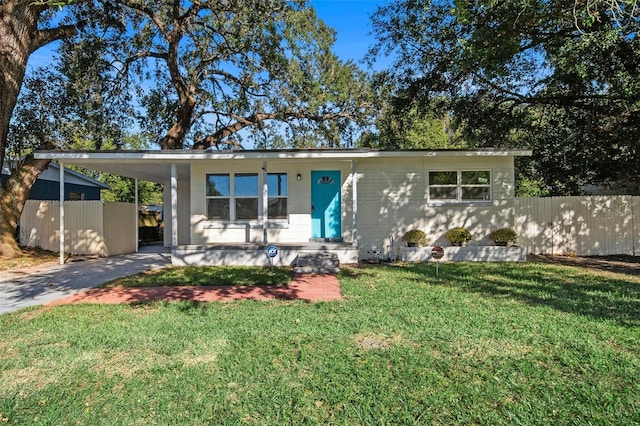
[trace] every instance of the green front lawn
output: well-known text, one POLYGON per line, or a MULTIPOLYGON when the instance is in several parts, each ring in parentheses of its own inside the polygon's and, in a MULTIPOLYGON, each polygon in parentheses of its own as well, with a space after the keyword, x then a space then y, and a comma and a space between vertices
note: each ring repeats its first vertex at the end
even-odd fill
POLYGON ((112 281, 100 287, 125 287, 132 288, 162 286, 190 286, 255 285, 284 286, 291 281, 293 271, 289 268, 280 267, 268 268, 246 267, 214 266, 187 266, 183 267, 170 267, 152 270, 112 281))
POLYGON ((628 275, 591 273, 580 269, 537 264, 459 263, 440 265, 440 276, 436 278, 434 265, 385 266, 345 269, 339 274, 345 301, 313 304, 298 301, 242 302, 200 304, 180 302, 130 305, 75 305, 35 308, 0 316, 0 423, 17 424, 386 424, 640 424, 640 278, 628 275))

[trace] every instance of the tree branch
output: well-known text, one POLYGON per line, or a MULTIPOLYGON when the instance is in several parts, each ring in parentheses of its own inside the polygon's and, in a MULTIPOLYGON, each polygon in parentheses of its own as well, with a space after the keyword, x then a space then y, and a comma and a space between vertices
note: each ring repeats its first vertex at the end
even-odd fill
POLYGON ((512 91, 507 90, 496 84, 491 80, 484 77, 477 73, 472 73, 475 77, 493 89, 497 92, 508 96, 514 99, 521 100, 521 101, 527 99, 527 97, 512 91))
POLYGON ((247 127, 258 124, 263 121, 276 119, 284 121, 291 119, 301 119, 313 121, 318 123, 339 118, 353 118, 350 114, 344 113, 328 113, 319 115, 309 114, 298 111, 285 111, 287 112, 265 113, 258 113, 247 117, 233 116, 237 121, 224 127, 194 143, 191 149, 205 149, 214 146, 218 147, 223 139, 232 135, 247 127))
POLYGON ((30 52, 36 51, 37 49, 54 41, 69 38, 75 36, 77 33, 77 28, 73 25, 66 25, 55 28, 39 30, 35 38, 31 41, 30 48, 30 52))
POLYGON ((117 2, 132 9, 136 13, 148 17, 156 26, 160 32, 165 38, 168 41, 170 38, 170 33, 166 29, 161 19, 155 13, 150 7, 146 6, 144 2, 140 3, 136 1, 124 0, 120 0, 117 2))

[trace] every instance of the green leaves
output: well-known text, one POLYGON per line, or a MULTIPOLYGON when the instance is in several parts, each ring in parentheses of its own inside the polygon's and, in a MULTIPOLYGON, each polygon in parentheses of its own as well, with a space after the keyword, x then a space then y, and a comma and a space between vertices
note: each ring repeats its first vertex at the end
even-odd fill
MULTIPOLYGON (((150 68, 143 66, 137 71, 132 67, 126 70, 128 76, 135 76, 141 86, 156 86, 151 89, 144 89, 143 104, 146 111, 140 122, 150 130, 153 122, 160 146, 177 149, 192 145, 202 148, 223 142, 250 127, 258 131, 247 135, 251 140, 256 134, 269 139, 282 133, 281 126, 268 126, 266 120, 277 120, 293 131, 300 129, 319 131, 327 120, 349 121, 362 119, 361 104, 353 94, 367 92, 359 89, 364 81, 356 68, 340 61, 330 50, 335 38, 335 32, 317 18, 313 9, 300 2, 272 1, 194 3, 180 2, 174 8, 174 2, 161 1, 149 7, 130 1, 121 1, 136 17, 138 30, 130 44, 124 44, 114 56, 132 59, 131 64, 152 60, 157 73, 151 76, 144 75, 150 68), (166 123, 158 128, 158 110, 166 123)), ((341 130, 337 130, 331 138, 339 138, 341 130)))
POLYGON ((64 67, 58 70, 73 93, 68 102, 77 104, 76 114, 91 122, 98 122, 98 117, 136 117, 137 124, 126 123, 123 128, 138 127, 163 148, 181 149, 190 147, 237 146, 244 140, 265 147, 285 144, 293 146, 303 139, 318 145, 337 145, 349 143, 356 126, 366 124, 371 105, 367 76, 351 63, 343 63, 331 50, 336 33, 320 20, 305 1, 253 0, 238 2, 192 2, 119 0, 115 2, 54 2, 61 5, 74 5, 65 9, 64 20, 78 24, 79 35, 62 46, 59 54, 64 67))
MULTIPOLYGON (((394 64, 389 71, 390 79, 397 84, 394 103, 408 105, 418 109, 433 109, 434 99, 445 99, 463 137, 470 146, 513 146, 534 148, 534 174, 529 176, 529 182, 542 181, 554 193, 578 193, 585 183, 599 181, 640 180, 640 153, 637 149, 640 131, 635 124, 640 113, 640 42, 636 35, 640 27, 636 1, 611 0, 577 3, 572 0, 549 1, 539 0, 445 0, 439 1, 399 0, 379 9, 373 18, 374 33, 379 41, 371 50, 371 55, 394 54, 394 64), (622 152, 632 156, 627 161, 622 152)), ((400 109, 394 112, 401 121, 400 109)))

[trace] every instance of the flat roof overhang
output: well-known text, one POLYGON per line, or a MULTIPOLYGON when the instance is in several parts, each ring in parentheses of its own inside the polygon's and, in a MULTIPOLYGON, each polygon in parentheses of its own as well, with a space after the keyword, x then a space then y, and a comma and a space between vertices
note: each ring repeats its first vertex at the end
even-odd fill
POLYGON ((428 157, 503 157, 528 156, 532 155, 532 150, 514 149, 443 150, 406 150, 388 151, 368 149, 310 149, 304 150, 291 149, 287 150, 259 150, 225 151, 196 150, 192 151, 174 150, 115 151, 35 151, 35 159, 48 159, 89 169, 159 183, 166 183, 170 178, 171 164, 176 164, 178 179, 189 179, 190 169, 189 164, 196 161, 253 160, 337 160, 346 161, 370 158, 405 158, 428 157))

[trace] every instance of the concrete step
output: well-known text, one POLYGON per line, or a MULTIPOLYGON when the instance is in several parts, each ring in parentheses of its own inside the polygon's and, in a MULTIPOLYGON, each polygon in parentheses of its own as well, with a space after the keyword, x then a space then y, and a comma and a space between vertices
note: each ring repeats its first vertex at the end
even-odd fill
POLYGON ((339 272, 339 261, 337 253, 323 252, 314 252, 312 253, 299 253, 296 259, 296 265, 293 271, 297 274, 334 274, 339 272))

